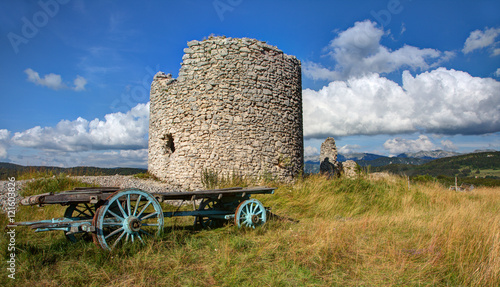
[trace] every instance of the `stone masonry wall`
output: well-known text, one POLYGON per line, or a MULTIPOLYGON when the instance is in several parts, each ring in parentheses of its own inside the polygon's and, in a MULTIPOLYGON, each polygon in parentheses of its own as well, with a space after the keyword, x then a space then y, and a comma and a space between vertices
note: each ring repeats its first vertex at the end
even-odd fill
POLYGON ((275 47, 253 39, 246 39, 217 37, 201 41, 189 41, 177 80, 161 72, 155 76, 151 86, 151 92, 148 170, 159 178, 187 189, 201 189, 201 176, 204 169, 228 175, 234 172, 244 176, 258 177, 271 175, 283 180, 289 180, 302 171, 303 165, 303 143, 301 69, 300 61, 295 57, 287 55, 275 47))
POLYGON ((320 173, 325 173, 331 176, 339 176, 342 171, 342 162, 337 161, 338 153, 335 141, 333 137, 329 137, 321 144, 320 153, 320 173))

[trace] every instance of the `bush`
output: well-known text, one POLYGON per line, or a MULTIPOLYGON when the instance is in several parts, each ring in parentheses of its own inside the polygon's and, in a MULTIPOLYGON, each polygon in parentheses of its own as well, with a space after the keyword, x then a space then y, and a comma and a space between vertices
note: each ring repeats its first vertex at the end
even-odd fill
POLYGON ((143 172, 145 173, 138 173, 134 175, 135 178, 142 179, 150 179, 158 181, 160 180, 154 175, 148 172, 143 172))
POLYGON ((435 178, 429 175, 416 175, 418 176, 411 177, 411 181, 413 181, 415 183, 426 183, 435 182, 436 180, 435 178))
POLYGON ((246 179, 239 171, 234 170, 230 173, 225 175, 221 172, 209 169, 203 169, 202 171, 201 180, 202 184, 205 189, 225 188, 234 187, 245 187, 249 185, 250 179, 246 179))
POLYGON ((215 189, 219 184, 219 173, 213 170, 204 168, 202 171, 201 180, 202 186, 206 189, 215 189))

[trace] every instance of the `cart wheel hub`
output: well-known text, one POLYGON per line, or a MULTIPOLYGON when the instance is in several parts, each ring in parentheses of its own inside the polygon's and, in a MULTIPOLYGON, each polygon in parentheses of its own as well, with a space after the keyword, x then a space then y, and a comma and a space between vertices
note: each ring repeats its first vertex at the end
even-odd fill
POLYGON ((140 220, 136 217, 131 217, 127 218, 127 225, 129 230, 133 232, 138 232, 141 228, 141 224, 140 220))
POLYGON ((256 215, 252 215, 252 218, 251 219, 253 224, 259 224, 261 220, 260 216, 256 215))

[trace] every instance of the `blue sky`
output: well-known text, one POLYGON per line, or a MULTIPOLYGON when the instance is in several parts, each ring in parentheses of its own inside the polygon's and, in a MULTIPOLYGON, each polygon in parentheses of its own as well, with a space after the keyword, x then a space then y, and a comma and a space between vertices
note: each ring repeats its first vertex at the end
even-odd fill
POLYGON ((328 136, 334 137, 341 152, 368 152, 390 155, 413 151, 441 149, 467 153, 479 149, 500 149, 500 1, 427 1, 423 0, 311 1, 208 0, 188 1, 96 1, 62 0, 21 1, 7 0, 0 3, 0 94, 2 106, 0 117, 0 160, 25 165, 79 166, 88 165, 105 167, 124 166, 146 167, 149 100, 149 86, 155 73, 161 71, 177 76, 186 43, 191 40, 202 40, 210 35, 255 38, 276 46, 287 54, 296 56, 302 63, 305 151, 307 156, 318 153, 321 142, 328 136))

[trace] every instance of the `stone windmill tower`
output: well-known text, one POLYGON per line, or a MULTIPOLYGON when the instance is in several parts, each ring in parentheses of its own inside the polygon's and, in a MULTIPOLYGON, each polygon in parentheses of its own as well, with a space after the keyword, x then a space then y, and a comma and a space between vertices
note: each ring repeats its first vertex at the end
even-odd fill
POLYGON ((216 37, 205 40, 188 42, 178 79, 160 72, 155 76, 151 86, 150 101, 149 157, 148 162, 150 172, 159 178, 184 188, 192 189, 201 188, 201 176, 203 170, 211 170, 228 175, 235 172, 244 176, 255 177, 266 175, 271 175, 283 180, 291 179, 302 171, 303 163, 302 93, 301 82, 301 66, 296 57, 287 55, 275 47, 253 39, 216 37))

